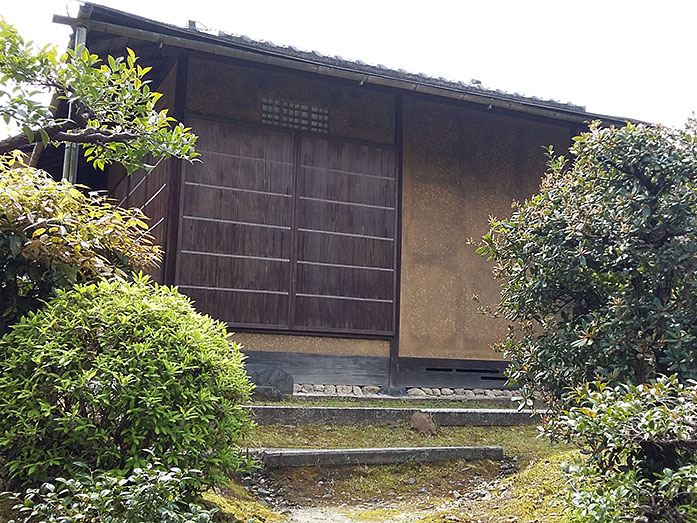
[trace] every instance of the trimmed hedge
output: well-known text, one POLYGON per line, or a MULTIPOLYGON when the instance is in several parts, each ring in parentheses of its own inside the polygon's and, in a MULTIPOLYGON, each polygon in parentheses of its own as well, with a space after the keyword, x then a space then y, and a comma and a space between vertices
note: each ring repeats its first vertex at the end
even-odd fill
POLYGON ((76 460, 94 469, 113 470, 126 474, 154 459, 164 466, 200 469, 209 484, 223 479, 225 473, 246 468, 251 462, 234 447, 252 425, 240 404, 248 399, 252 387, 245 373, 238 344, 230 343, 224 324, 195 312, 190 300, 173 288, 151 284, 147 277, 139 276, 132 282, 117 280, 78 285, 69 291, 61 291, 44 309, 27 314, 0 343, 0 475, 11 484, 29 484, 74 473, 76 460))

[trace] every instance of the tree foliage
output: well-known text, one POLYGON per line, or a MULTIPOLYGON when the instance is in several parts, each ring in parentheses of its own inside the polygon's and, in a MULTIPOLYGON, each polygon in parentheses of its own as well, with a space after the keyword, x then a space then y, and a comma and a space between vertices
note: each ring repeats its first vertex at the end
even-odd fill
POLYGON ((682 384, 674 377, 660 377, 653 384, 609 386, 605 384, 586 385, 578 388, 570 395, 577 405, 553 421, 548 428, 551 434, 577 443, 590 450, 588 463, 582 467, 570 467, 572 490, 570 498, 574 521, 618 523, 625 521, 666 522, 685 522, 697 520, 697 383, 682 384))
POLYGON ((177 468, 158 470, 149 465, 135 470, 126 477, 110 473, 97 473, 81 470, 70 479, 58 478, 53 482, 47 482, 36 488, 28 488, 23 497, 12 495, 17 503, 14 508, 20 516, 9 523, 66 523, 70 522, 95 523, 212 523, 216 509, 207 509, 191 500, 190 483, 198 479, 194 472, 186 473, 177 468))
POLYGON ((147 231, 146 217, 137 209, 124 209, 115 207, 105 198, 83 193, 86 188, 63 182, 55 182, 47 173, 25 166, 18 155, 0 156, 0 336, 22 315, 38 308, 60 288, 68 288, 77 283, 115 276, 123 276, 133 271, 153 266, 159 261, 160 251, 147 231))
POLYGON ((479 252, 496 261, 495 273, 502 281, 501 299, 497 311, 511 321, 511 332, 501 347, 512 362, 510 376, 528 397, 534 390, 543 393, 549 401, 561 406, 568 397, 569 388, 586 382, 643 383, 662 375, 677 374, 682 380, 697 376, 697 127, 693 120, 683 130, 629 124, 621 128, 603 128, 593 123, 589 132, 575 138, 571 151, 573 162, 550 151, 549 171, 543 180, 539 194, 522 204, 515 204, 511 219, 493 220, 479 252))
POLYGON ((151 68, 139 66, 134 52, 128 48, 126 57, 108 57, 105 63, 83 46, 59 56, 55 47, 48 46, 38 49, 30 42, 25 42, 16 29, 0 18, 0 114, 7 123, 15 121, 23 132, 0 141, 0 155, 39 141, 45 144, 73 143, 82 144, 87 160, 100 169, 114 162, 122 164, 129 173, 141 168, 152 168, 145 163, 148 156, 165 157, 175 156, 192 161, 197 155, 194 149, 196 138, 188 129, 169 116, 166 109, 158 110, 155 105, 161 95, 151 90, 145 76, 151 68), (63 100, 71 104, 71 112, 67 118, 56 117, 56 107, 41 101, 40 92, 54 92, 57 100, 63 100))
POLYGON ((235 446, 250 427, 248 415, 239 405, 249 398, 251 385, 245 373, 238 345, 230 343, 224 324, 195 312, 190 300, 172 288, 152 284, 145 276, 129 283, 118 279, 91 284, 80 284, 68 291, 62 291, 42 309, 25 315, 0 342, 0 477, 11 484, 39 482, 77 472, 76 462, 82 462, 91 469, 116 470, 126 474, 154 459, 166 467, 174 466, 201 470, 208 484, 224 480, 224 474, 247 468, 247 459, 235 446))

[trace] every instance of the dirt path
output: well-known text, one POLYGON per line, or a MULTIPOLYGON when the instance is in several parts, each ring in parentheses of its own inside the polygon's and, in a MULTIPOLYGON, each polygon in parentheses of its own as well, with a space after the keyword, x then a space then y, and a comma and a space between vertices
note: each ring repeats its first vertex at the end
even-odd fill
POLYGON ((405 506, 396 506, 388 508, 380 506, 371 510, 368 506, 360 510, 347 508, 341 509, 333 507, 295 508, 288 513, 288 523, 354 523, 358 521, 371 521, 377 523, 404 523, 417 522, 423 517, 424 513, 405 506))

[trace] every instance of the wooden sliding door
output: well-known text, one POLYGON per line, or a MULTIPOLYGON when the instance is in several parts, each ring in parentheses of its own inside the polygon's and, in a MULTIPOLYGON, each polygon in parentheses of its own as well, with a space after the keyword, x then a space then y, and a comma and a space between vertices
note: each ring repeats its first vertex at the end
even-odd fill
POLYGON ((332 139, 270 129, 245 127, 199 119, 191 122, 199 134, 199 147, 202 162, 184 167, 177 281, 181 290, 193 298, 200 309, 236 327, 307 332, 384 335, 394 333, 395 316, 396 202, 395 154, 393 149, 347 143, 332 139))

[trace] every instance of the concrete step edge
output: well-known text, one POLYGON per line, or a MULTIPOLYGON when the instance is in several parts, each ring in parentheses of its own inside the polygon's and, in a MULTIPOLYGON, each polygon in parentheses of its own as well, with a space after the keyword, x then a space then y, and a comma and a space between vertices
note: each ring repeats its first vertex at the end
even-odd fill
POLYGON ((463 460, 469 461, 490 460, 500 460, 504 457, 502 446, 441 446, 439 447, 404 447, 329 449, 265 448, 249 448, 248 452, 259 459, 265 468, 297 467, 322 465, 329 466, 370 465, 404 463, 409 462, 429 462, 463 460))
POLYGON ((254 420, 260 425, 278 424, 285 425, 346 425, 369 424, 388 424, 408 421, 414 412, 422 412, 431 414, 436 425, 447 426, 520 426, 540 423, 542 413, 536 411, 509 409, 464 409, 430 408, 419 409, 406 407, 393 408, 385 407, 317 407, 258 405, 245 405, 244 408, 250 411, 254 420))

